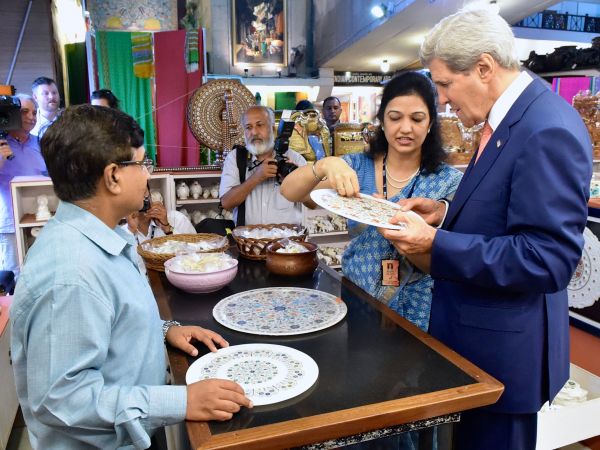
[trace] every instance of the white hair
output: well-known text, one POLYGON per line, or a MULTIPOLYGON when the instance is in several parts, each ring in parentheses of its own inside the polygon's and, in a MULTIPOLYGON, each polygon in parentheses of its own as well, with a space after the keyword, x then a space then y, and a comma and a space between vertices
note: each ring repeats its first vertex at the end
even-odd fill
POLYGON ((252 110, 257 110, 265 112, 268 116, 269 124, 272 128, 275 124, 275 118, 274 111, 270 108, 265 106, 259 105, 251 105, 243 114, 241 120, 242 124, 245 125, 245 121, 247 116, 247 113, 252 110))
POLYGON ((471 70, 475 65, 481 54, 488 53, 501 67, 511 70, 518 70, 520 66, 516 51, 514 35, 508 23, 501 17, 489 8, 479 8, 467 7, 441 20, 427 35, 420 48, 419 56, 422 64, 427 67, 435 57, 447 65, 449 69, 455 72, 465 72, 471 70))
POLYGON ((13 96, 17 98, 20 100, 26 100, 31 101, 34 105, 37 110, 38 106, 38 105, 35 99, 30 95, 22 93, 19 93, 13 96))

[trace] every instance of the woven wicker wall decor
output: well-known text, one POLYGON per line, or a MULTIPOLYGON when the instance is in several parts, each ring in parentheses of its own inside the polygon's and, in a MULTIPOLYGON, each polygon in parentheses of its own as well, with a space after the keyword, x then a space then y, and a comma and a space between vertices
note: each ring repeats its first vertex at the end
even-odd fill
POLYGON ((187 109, 187 118, 188 124, 195 138, 202 144, 219 152, 228 152, 234 144, 243 145, 243 129, 241 125, 241 116, 246 109, 255 104, 255 97, 248 89, 237 80, 226 79, 210 81, 199 88, 192 94, 187 109), (229 99, 226 106, 226 98, 229 99))

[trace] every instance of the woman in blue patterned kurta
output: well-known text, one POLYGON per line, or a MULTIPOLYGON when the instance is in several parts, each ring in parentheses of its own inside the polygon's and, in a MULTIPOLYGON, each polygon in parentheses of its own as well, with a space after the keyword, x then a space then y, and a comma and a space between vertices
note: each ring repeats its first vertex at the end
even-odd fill
MULTIPOLYGON (((416 72, 407 72, 395 77, 386 84, 377 117, 382 125, 378 130, 368 152, 321 159, 313 164, 296 170, 286 177, 281 187, 282 194, 291 201, 306 201, 310 191, 316 188, 335 188, 340 195, 353 196, 359 192, 367 194, 378 194, 394 202, 410 197, 451 198, 456 190, 462 174, 444 163, 445 154, 442 147, 435 97, 435 88, 426 76, 416 72)), ((343 255, 342 268, 344 275, 373 296, 424 330, 428 328, 431 297, 432 280, 397 252, 391 243, 381 236, 375 227, 349 221, 349 229, 352 240, 343 255), (398 286, 383 285, 383 264, 388 261, 398 261, 398 286)))

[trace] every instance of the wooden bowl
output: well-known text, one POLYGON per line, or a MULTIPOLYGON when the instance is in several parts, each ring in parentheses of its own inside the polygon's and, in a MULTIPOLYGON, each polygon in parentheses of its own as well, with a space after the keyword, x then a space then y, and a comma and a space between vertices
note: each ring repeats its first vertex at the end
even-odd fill
POLYGON ((277 250, 285 246, 279 241, 267 245, 266 250, 266 268, 273 274, 287 276, 302 276, 312 274, 318 266, 317 249, 317 245, 309 242, 294 242, 304 247, 309 251, 300 253, 278 253, 277 250))

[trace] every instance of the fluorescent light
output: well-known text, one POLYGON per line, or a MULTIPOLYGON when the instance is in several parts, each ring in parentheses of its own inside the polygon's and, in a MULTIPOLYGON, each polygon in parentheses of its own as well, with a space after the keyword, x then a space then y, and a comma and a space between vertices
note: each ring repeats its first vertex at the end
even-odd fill
POLYGON ((387 8, 382 4, 378 4, 374 6, 373 6, 370 11, 373 16, 378 19, 383 17, 385 14, 387 8))

